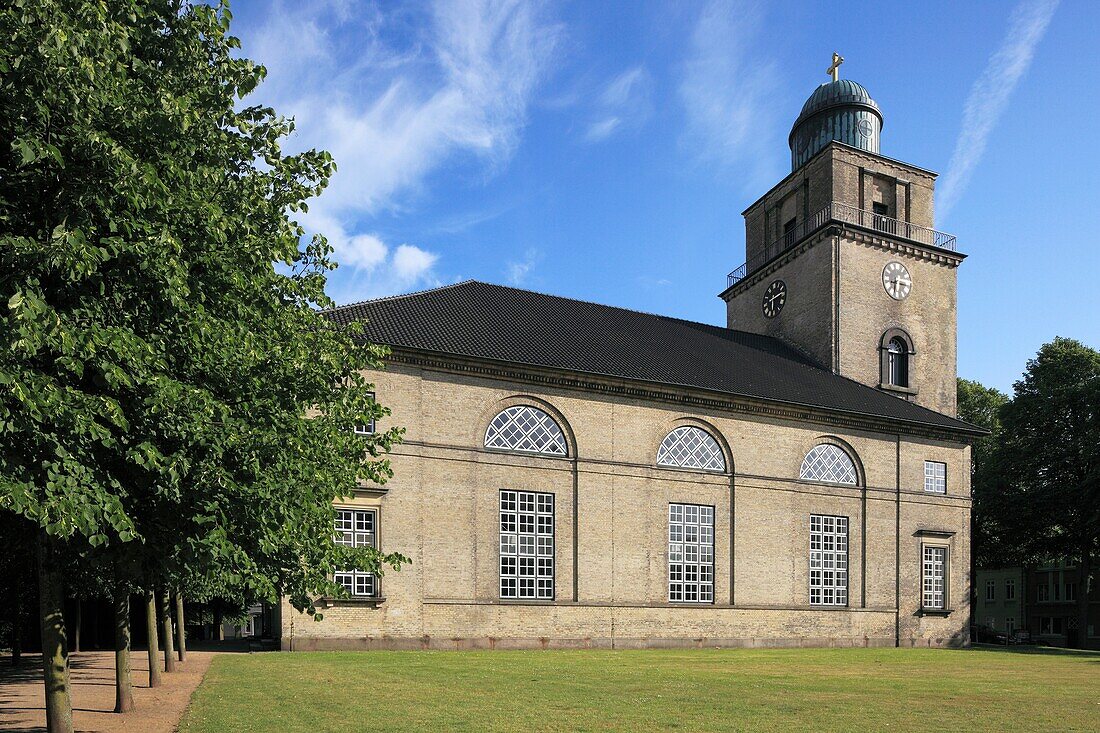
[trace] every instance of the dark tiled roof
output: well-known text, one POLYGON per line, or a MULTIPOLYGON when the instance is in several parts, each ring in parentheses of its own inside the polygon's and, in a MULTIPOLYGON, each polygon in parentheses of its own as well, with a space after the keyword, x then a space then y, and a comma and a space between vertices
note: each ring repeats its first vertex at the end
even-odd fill
POLYGON ((452 286, 342 306, 325 313, 339 324, 363 320, 367 340, 395 347, 701 389, 781 403, 803 405, 972 433, 980 429, 834 374, 777 339, 720 327, 468 280, 452 286))

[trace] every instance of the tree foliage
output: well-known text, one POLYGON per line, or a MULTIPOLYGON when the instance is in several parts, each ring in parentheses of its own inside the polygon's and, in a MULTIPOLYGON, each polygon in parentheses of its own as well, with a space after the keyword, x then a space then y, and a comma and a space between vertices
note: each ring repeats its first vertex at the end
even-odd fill
POLYGON ((986 424, 993 432, 989 439, 974 447, 974 551, 980 566, 1033 565, 1054 558, 1066 558, 1077 566, 1081 574, 1077 628, 1087 628, 1088 593, 1083 592, 1100 552, 1100 352, 1072 339, 1059 337, 1042 346, 1035 358, 1029 360, 1022 378, 1015 383, 1012 400, 1004 401, 995 391, 960 382, 960 416, 975 422, 988 417, 986 424))
POLYGON ((334 546, 332 502, 365 482, 383 483, 391 473, 385 454, 401 432, 394 429, 364 438, 351 429, 388 413, 374 401, 365 371, 380 367, 385 352, 320 316, 332 249, 322 236, 308 238, 294 219, 326 185, 335 165, 325 151, 284 154, 280 144, 295 129, 292 121, 242 99, 264 79, 264 68, 240 56, 227 8, 168 1, 16 0, 0 9, 0 142, 0 509, 17 514, 78 554, 119 545, 141 586, 195 578, 264 600, 283 595, 305 610, 317 594, 337 592, 330 579, 336 566, 379 572, 404 561, 403 556, 334 546))
POLYGON ((1042 347, 1035 358, 1028 361, 1023 378, 1015 383, 1013 399, 1001 410, 1002 430, 1000 445, 1005 504, 1025 526, 1021 536, 1026 553, 1034 557, 1067 555, 1079 560, 1086 555, 1095 556, 1100 549, 1100 352, 1072 339, 1058 338, 1042 347))
POLYGON ((1000 411, 1008 401, 1008 397, 997 389, 986 387, 975 381, 959 379, 957 392, 958 418, 988 430, 991 434, 973 441, 971 456, 971 482, 973 530, 972 535, 972 557, 977 566, 1003 563, 1009 548, 1001 534, 1001 521, 998 515, 1000 478, 997 466, 997 451, 1001 428, 1000 411))

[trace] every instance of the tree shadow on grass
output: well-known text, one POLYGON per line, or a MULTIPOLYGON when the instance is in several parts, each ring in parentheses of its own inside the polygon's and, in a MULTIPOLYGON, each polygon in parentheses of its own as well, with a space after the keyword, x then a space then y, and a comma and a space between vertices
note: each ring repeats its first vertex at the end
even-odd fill
POLYGON ((1006 646, 990 644, 972 644, 969 648, 973 650, 1011 654, 1070 657, 1091 659, 1091 661, 1100 662, 1100 651, 1094 650, 1071 649, 1058 647, 1023 645, 1006 646))

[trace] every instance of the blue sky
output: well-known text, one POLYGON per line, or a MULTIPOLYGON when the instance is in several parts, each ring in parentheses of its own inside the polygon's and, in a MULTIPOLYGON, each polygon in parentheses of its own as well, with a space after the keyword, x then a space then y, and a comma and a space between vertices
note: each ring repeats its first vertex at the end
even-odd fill
POLYGON ((723 325, 725 274, 744 261, 743 209, 790 171, 786 134, 805 99, 821 81, 834 48, 846 58, 841 75, 865 84, 884 111, 883 154, 940 172, 936 228, 955 234, 968 258, 960 269, 959 374, 1007 390, 1042 343, 1063 334, 1100 348, 1100 49, 1100 3, 1082 1, 818 3, 760 2, 521 3, 444 0, 411 3, 314 0, 271 2, 237 0, 232 7, 244 54, 269 67, 269 78, 254 96, 296 119, 300 128, 288 148, 322 147, 334 153, 340 171, 304 222, 332 239, 342 265, 330 281, 337 302, 349 302, 473 278, 723 325))

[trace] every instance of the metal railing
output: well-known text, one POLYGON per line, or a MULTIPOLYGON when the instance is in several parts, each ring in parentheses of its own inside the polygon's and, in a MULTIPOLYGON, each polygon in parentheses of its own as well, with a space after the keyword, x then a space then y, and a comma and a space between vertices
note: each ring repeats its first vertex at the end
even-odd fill
POLYGON ((859 227, 917 243, 956 252, 956 236, 837 202, 830 202, 808 218, 797 224, 765 248, 765 250, 728 274, 727 279, 727 288, 732 286, 778 255, 796 245, 827 224, 835 222, 859 227))

